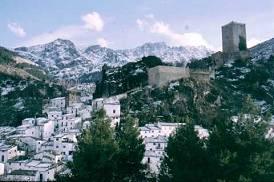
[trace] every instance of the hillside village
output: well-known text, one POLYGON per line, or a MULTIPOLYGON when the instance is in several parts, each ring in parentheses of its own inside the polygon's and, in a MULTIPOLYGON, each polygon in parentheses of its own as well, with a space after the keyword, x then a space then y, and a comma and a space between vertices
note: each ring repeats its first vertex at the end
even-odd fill
MULTIPOLYGON (((86 102, 74 102, 70 100, 67 103, 67 98, 62 97, 51 99, 44 109, 48 117, 32 118, 27 118, 23 120, 21 125, 17 127, 0 127, 1 135, 1 144, 0 148, 1 164, 0 172, 2 181, 43 181, 54 180, 57 173, 65 174, 70 172, 66 167, 66 162, 72 160, 73 153, 77 147, 77 138, 81 132, 90 126, 90 121, 92 117, 92 113, 101 109, 105 110, 106 114, 111 120, 112 128, 119 124, 121 115, 120 108, 119 96, 116 97, 95 99, 89 104, 86 102)), ((148 164, 152 172, 158 172, 158 168, 166 146, 168 138, 180 124, 159 122, 154 124, 148 124, 140 128, 140 135, 144 140, 146 148, 145 156, 143 162, 148 164)), ((201 133, 201 137, 206 137, 208 133, 198 126, 197 129, 201 133)))
MULTIPOLYGON (((17 127, 0 127, 0 137, 1 141, 0 148, 0 181, 50 181, 55 179, 55 174, 69 174, 70 172, 66 165, 67 161, 72 161, 74 152, 77 148, 77 140, 81 133, 89 127, 93 119, 93 114, 102 109, 106 112, 106 116, 111 120, 111 127, 116 127, 124 116, 121 110, 120 100, 128 96, 126 93, 105 98, 92 98, 95 91, 95 84, 78 84, 69 89, 69 97, 60 97, 51 99, 43 105, 43 112, 47 117, 41 117, 27 118, 23 119, 21 125, 17 127)), ((143 163, 148 165, 151 173, 159 174, 159 168, 167 146, 169 136, 173 135, 177 128, 185 123, 172 123, 168 121, 160 122, 155 120, 155 123, 150 123, 139 127, 140 137, 143 138, 145 146, 145 153, 143 163)), ((238 58, 249 58, 249 53, 246 47, 246 36, 245 25, 238 23, 232 22, 222 27, 223 45, 223 51, 212 55, 216 67, 220 66, 238 58)), ((162 87, 173 81, 190 78, 208 82, 215 77, 215 66, 209 70, 196 70, 187 68, 168 66, 158 66, 148 70, 148 82, 151 87, 162 87)), ((195 131, 197 131, 199 138, 207 138, 209 135, 208 131, 199 125, 195 125, 195 131)))

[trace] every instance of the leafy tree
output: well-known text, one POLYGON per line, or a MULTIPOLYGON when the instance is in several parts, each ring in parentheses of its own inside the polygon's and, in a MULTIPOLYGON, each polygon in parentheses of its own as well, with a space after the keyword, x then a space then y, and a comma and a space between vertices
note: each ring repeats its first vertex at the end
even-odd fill
POLYGON ((136 124, 136 120, 130 116, 127 116, 121 123, 118 128, 117 130, 116 139, 118 143, 119 149, 117 157, 117 176, 118 174, 116 181, 140 181, 144 179, 145 171, 145 166, 142 162, 143 156, 144 158, 145 147, 142 138, 139 137, 139 131, 137 127, 135 126, 136 124))
POLYGON ((110 125, 110 121, 106 118, 105 111, 101 110, 96 114, 96 117, 93 123, 89 129, 85 130, 79 139, 78 144, 78 148, 73 156, 73 163, 68 164, 72 174, 70 178, 67 179, 70 181, 84 181, 105 182, 114 181, 115 175, 116 166, 115 162, 115 157, 118 150, 118 145, 114 138, 114 132, 110 125))

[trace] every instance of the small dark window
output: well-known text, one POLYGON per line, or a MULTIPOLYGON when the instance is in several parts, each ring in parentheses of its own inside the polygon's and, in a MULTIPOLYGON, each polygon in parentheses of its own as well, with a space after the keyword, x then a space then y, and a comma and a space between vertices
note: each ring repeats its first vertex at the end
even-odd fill
POLYGON ((115 109, 114 111, 113 109, 113 113, 116 113, 115 109))
POLYGON ((147 163, 150 163, 150 159, 149 156, 147 161, 149 162, 147 163))
POLYGON ((2 155, 1 160, 3 163, 4 161, 4 155, 2 155))
POLYGON ((43 181, 43 174, 40 174, 40 181, 43 181))

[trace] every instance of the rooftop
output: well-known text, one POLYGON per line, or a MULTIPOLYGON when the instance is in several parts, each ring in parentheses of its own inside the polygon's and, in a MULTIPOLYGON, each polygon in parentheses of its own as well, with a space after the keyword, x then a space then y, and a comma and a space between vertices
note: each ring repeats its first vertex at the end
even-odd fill
POLYGON ((9 145, 2 143, 0 145, 0 150, 2 151, 6 151, 11 149, 16 146, 9 145))
POLYGON ((145 138, 144 141, 146 143, 167 143, 168 142, 168 138, 163 136, 156 136, 158 137, 155 137, 151 138, 153 137, 145 138))
POLYGON ((234 22, 236 21, 233 21, 229 22, 229 23, 222 26, 223 27, 225 27, 231 25, 246 25, 244 23, 234 22))
POLYGON ((66 98, 64 97, 59 97, 51 99, 51 101, 60 100, 64 100, 66 98))
POLYGON ((9 175, 18 175, 31 176, 35 176, 36 175, 38 171, 32 170, 15 170, 8 174, 9 175))

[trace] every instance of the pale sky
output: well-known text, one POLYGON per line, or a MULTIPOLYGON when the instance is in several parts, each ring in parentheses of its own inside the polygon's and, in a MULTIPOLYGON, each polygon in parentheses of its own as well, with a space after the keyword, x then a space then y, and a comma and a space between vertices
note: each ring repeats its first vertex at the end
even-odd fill
POLYGON ((274 0, 187 0, 86 0, 0 0, 0 46, 12 48, 20 46, 27 46, 45 43, 52 41, 58 38, 68 39, 73 41, 77 45, 81 47, 97 44, 116 49, 132 48, 147 42, 153 42, 164 41, 171 45, 177 46, 181 45, 186 46, 193 46, 204 45, 216 50, 221 49, 221 26, 233 20, 234 21, 245 23, 247 27, 247 39, 250 46, 260 42, 274 37, 274 0))

